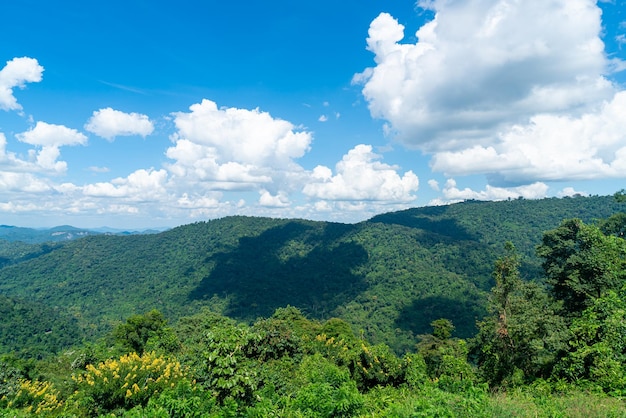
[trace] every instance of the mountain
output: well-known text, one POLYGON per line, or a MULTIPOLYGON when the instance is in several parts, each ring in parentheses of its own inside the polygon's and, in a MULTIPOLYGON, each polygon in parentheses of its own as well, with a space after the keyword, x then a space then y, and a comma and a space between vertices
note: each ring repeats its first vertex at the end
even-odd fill
POLYGON ((77 326, 89 335, 99 335, 132 314, 158 309, 171 321, 196 312, 203 306, 240 320, 252 321, 261 316, 269 316, 277 308, 291 305, 299 308, 312 318, 340 317, 353 324, 357 333, 374 342, 385 342, 400 353, 414 348, 416 335, 430 332, 430 322, 441 317, 451 319, 456 327, 456 336, 467 337, 474 334, 476 321, 485 313, 486 294, 492 286, 491 270, 506 241, 512 241, 523 257, 523 273, 528 280, 541 280, 540 260, 533 254, 543 232, 556 227, 563 219, 575 217, 591 222, 623 210, 624 206, 609 196, 555 199, 482 202, 472 201, 446 206, 417 208, 380 215, 365 222, 350 224, 237 216, 186 225, 152 235, 91 235, 51 246, 22 260, 7 264, 0 271, 0 294, 35 302, 75 319, 77 326))
POLYGON ((65 225, 47 229, 40 229, 20 227, 5 225, 0 225, 0 240, 5 240, 11 242, 19 241, 31 244, 47 242, 54 242, 65 241, 79 238, 90 235, 99 234, 97 232, 65 225))
POLYGON ((110 234, 117 235, 134 235, 153 234, 161 232, 168 228, 163 228, 140 230, 128 230, 105 227, 89 229, 78 228, 67 225, 58 226, 50 228, 33 228, 19 227, 7 225, 0 225, 0 241, 4 240, 10 242, 20 241, 29 244, 37 244, 47 242, 59 242, 72 240, 92 235, 110 234))

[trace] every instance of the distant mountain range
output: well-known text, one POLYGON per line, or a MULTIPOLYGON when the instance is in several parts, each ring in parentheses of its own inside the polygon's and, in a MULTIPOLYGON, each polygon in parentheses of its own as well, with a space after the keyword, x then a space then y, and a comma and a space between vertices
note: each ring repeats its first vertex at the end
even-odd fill
POLYGON ((84 229, 66 225, 58 226, 50 228, 31 228, 6 225, 0 225, 0 239, 11 242, 19 241, 30 244, 35 244, 47 242, 55 242, 68 241, 92 235, 125 235, 152 234, 162 232, 168 228, 137 230, 131 231, 106 227, 90 229, 84 229))

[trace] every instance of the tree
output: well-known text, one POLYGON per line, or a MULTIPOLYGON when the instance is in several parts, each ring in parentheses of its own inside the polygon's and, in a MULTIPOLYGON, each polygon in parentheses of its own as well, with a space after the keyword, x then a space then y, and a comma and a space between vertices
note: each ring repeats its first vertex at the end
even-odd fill
POLYGON ((615 193, 614 196, 615 200, 618 202, 626 202, 626 191, 625 189, 621 189, 621 190, 615 193))
POLYGON ((621 238, 625 238, 626 234, 626 213, 620 212, 613 215, 606 219, 600 221, 598 225, 601 231, 606 235, 612 235, 621 238))
POLYGON ((544 234, 542 242, 537 251, 538 255, 544 258, 543 266, 548 284, 552 286, 552 293, 558 299, 563 301, 565 312, 568 316, 576 316, 592 303, 593 299, 602 297, 607 290, 618 290, 626 275, 625 267, 626 253, 626 241, 617 237, 604 235, 598 227, 587 225, 578 219, 571 219, 562 222, 559 227, 544 234))
POLYGON ((435 379, 447 386, 455 386, 455 383, 464 380, 471 383, 475 374, 467 360, 468 352, 467 344, 464 340, 456 338, 450 338, 455 327, 449 319, 442 318, 434 321, 430 324, 433 328, 433 333, 419 336, 420 340, 417 346, 418 354, 422 356, 424 360, 427 372, 430 378, 435 379))
POLYGON ((626 395, 626 287, 619 292, 607 291, 605 296, 595 299, 591 305, 583 311, 581 316, 574 319, 570 328, 572 332, 572 337, 569 343, 570 351, 559 363, 555 369, 555 376, 573 382, 598 386, 605 391, 620 396, 626 395))
POLYGON ((491 293, 488 304, 489 315, 478 324, 479 331, 473 342, 473 352, 477 359, 481 375, 492 386, 519 384, 537 377, 548 377, 553 365, 560 352, 564 351, 567 338, 567 328, 562 319, 556 312, 558 307, 542 286, 535 283, 522 281, 519 272, 520 258, 511 242, 505 246, 505 254, 496 261, 493 274, 496 284, 491 293))
POLYGON ((128 350, 133 351, 139 354, 142 354, 149 339, 163 334, 167 323, 163 316, 158 310, 155 309, 145 314, 135 315, 128 318, 125 323, 118 325, 113 333, 115 340, 128 350))

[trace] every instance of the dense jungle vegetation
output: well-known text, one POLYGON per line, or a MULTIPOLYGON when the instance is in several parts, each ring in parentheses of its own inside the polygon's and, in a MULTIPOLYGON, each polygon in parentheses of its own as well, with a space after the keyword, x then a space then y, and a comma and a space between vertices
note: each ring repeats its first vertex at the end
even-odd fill
POLYGON ((626 266, 624 194, 613 196, 495 202, 473 202, 390 213, 353 225, 297 220, 233 217, 187 225, 154 235, 113 236, 99 235, 61 243, 0 245, 3 266, 0 272, 0 416, 97 416, 109 414, 131 416, 367 417, 468 416, 626 416, 626 266))

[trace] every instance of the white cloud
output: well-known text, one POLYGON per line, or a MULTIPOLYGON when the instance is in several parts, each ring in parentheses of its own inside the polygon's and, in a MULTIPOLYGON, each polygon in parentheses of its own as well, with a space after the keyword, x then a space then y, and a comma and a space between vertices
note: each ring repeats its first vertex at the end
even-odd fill
POLYGON ((178 181, 197 182, 200 187, 218 190, 266 188, 276 193, 280 187, 290 187, 289 182, 292 177, 300 177, 304 170, 295 161, 309 150, 312 139, 312 133, 304 131, 298 131, 294 125, 286 121, 274 118, 268 112, 262 112, 257 109, 218 108, 214 102, 204 99, 201 103, 192 105, 189 113, 180 112, 174 114, 177 131, 172 137, 175 146, 169 148, 166 153, 167 157, 175 161, 166 167, 178 181))
POLYGON ((144 202, 150 202, 161 201, 167 196, 166 183, 168 176, 166 170, 140 169, 132 173, 127 178, 118 178, 114 179, 110 182, 103 182, 87 185, 82 188, 82 191, 85 196, 105 198, 123 198, 135 202, 139 201, 144 202))
POLYGON ((574 188, 570 187, 566 187, 557 193, 557 197, 566 197, 583 196, 587 196, 590 194, 586 192, 576 191, 574 188))
POLYGON ((6 63, 5 67, 0 72, 0 109, 7 110, 21 110, 22 108, 13 94, 13 88, 24 88, 27 82, 37 82, 41 81, 44 68, 40 65, 36 59, 25 57, 14 58, 6 63))
POLYGON ((24 171, 33 170, 29 162, 22 160, 16 156, 16 154, 12 152, 8 152, 6 149, 7 143, 6 136, 0 132, 0 167, 4 172, 5 170, 12 171, 24 171))
POLYGON ((19 141, 29 144, 45 147, 57 147, 61 146, 85 144, 88 138, 83 134, 74 129, 65 127, 66 126, 44 123, 46 122, 37 122, 36 126, 28 131, 16 135, 19 141))
POLYGON ((0 171, 0 192, 6 193, 9 192, 16 192, 19 194, 28 194, 48 192, 51 190, 51 186, 46 181, 41 179, 30 173, 18 172, 0 171))
POLYGON ((39 121, 32 129, 16 135, 16 138, 21 142, 40 147, 39 151, 30 150, 29 153, 36 166, 31 169, 40 168, 46 170, 51 170, 59 173, 67 170, 67 164, 63 161, 57 161, 60 155, 59 147, 66 146, 85 144, 87 140, 86 136, 74 129, 68 128, 62 125, 56 125, 39 121))
POLYGON ((595 111, 577 117, 542 114, 534 116, 528 125, 516 125, 500 135, 498 143, 488 146, 477 145, 460 151, 437 153, 432 159, 432 170, 445 172, 448 176, 465 174, 492 173, 492 180, 507 183, 515 183, 537 181, 623 177, 626 164, 626 95, 625 91, 617 93, 611 101, 603 104, 595 111))
POLYGON ((600 10, 592 0, 573 0, 514 2, 503 0, 473 0, 454 2, 441 0, 421 4, 436 11, 435 19, 422 26, 417 33, 419 41, 414 44, 401 44, 405 28, 388 14, 383 13, 372 22, 369 32, 368 47, 375 55, 376 66, 357 76, 355 80, 364 82, 363 93, 368 101, 372 115, 388 120, 402 142, 428 150, 455 150, 476 144, 487 145, 497 139, 497 132, 514 123, 523 123, 534 114, 549 112, 577 112, 600 100, 610 98, 614 90, 612 85, 602 76, 608 65, 599 35, 601 29, 600 10))
POLYGON ((601 11, 593 0, 527 1, 487 0, 447 1, 443 0, 421 0, 417 6, 435 11, 435 18, 421 27, 416 34, 418 42, 401 44, 405 29, 390 15, 383 13, 370 24, 368 47, 375 55, 376 66, 356 75, 354 81, 363 84, 363 94, 368 101, 371 115, 386 120, 386 131, 407 146, 417 148, 432 155, 431 168, 451 176, 486 174, 491 185, 509 185, 568 179, 592 179, 623 176, 626 163, 626 96, 607 78, 611 72, 626 68, 626 62, 607 58, 600 37, 602 32, 601 11))
POLYGON ((335 167, 336 172, 334 176, 330 168, 323 166, 317 166, 311 174, 310 183, 303 187, 303 192, 306 196, 327 200, 354 201, 369 201, 406 202, 413 201, 416 197, 413 193, 417 191, 419 183, 417 176, 411 171, 406 172, 402 177, 398 174, 398 167, 392 166, 379 162, 380 156, 372 152, 372 146, 360 144, 349 151, 335 167))
POLYGON ((324 122, 328 121, 328 117, 325 115, 321 115, 318 119, 318 121, 323 122, 324 122))
POLYGON ((267 207, 288 207, 290 204, 289 200, 285 192, 280 192, 276 195, 273 195, 268 191, 263 188, 260 192, 259 205, 267 207))
POLYGON ((183 193, 181 197, 176 201, 179 207, 188 209, 199 210, 213 209, 219 206, 219 199, 221 195, 217 193, 212 196, 191 196, 187 193, 183 193))
POLYGON ((487 185, 484 191, 475 191, 469 188, 459 189, 454 179, 448 179, 442 191, 445 201, 434 201, 429 204, 436 204, 456 202, 464 200, 502 200, 518 198, 520 197, 528 199, 539 199, 547 196, 548 188, 546 184, 539 182, 528 185, 507 188, 495 187, 487 185))
POLYGON ((437 191, 439 191, 439 185, 438 181, 434 180, 435 179, 430 179, 429 181, 428 179, 428 184, 432 190, 437 191))
POLYGON ((295 126, 289 122, 273 118, 268 112, 262 112, 258 109, 251 110, 234 108, 218 108, 215 102, 205 99, 199 104, 195 104, 190 107, 191 113, 175 112, 175 123, 178 131, 174 139, 185 138, 197 144, 215 149, 222 160, 256 164, 277 164, 288 165, 292 159, 302 157, 309 149, 312 138, 311 132, 297 132, 295 126))
POLYGON ((138 135, 144 137, 151 134, 154 130, 154 125, 146 115, 135 113, 126 113, 113 109, 109 107, 95 111, 85 126, 86 130, 106 139, 111 140, 117 136, 125 136, 138 135))

